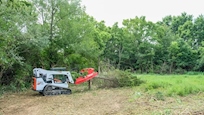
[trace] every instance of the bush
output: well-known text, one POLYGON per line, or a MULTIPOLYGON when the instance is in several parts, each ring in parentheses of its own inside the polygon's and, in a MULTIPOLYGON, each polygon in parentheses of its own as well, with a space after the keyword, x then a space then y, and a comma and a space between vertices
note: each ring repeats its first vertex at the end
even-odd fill
POLYGON ((197 72, 193 71, 189 71, 184 74, 189 75, 203 75, 203 72, 197 72))
POLYGON ((104 72, 101 74, 100 74, 99 78, 101 78, 96 80, 98 81, 94 81, 98 83, 99 86, 100 84, 100 87, 124 87, 128 86, 126 87, 133 86, 138 86, 142 83, 145 82, 137 78, 137 76, 135 76, 131 73, 127 71, 123 71, 115 69, 115 70, 110 71, 106 72, 104 72))
POLYGON ((2 78, 0 80, 1 81, 0 84, 0 95, 1 95, 8 92, 17 92, 24 91, 30 88, 31 87, 32 75, 32 66, 25 64, 14 64, 13 67, 10 68, 5 71, 2 78))
POLYGON ((118 75, 119 74, 116 78, 118 82, 120 87, 127 86, 138 86, 142 83, 144 82, 136 77, 138 76, 133 76, 130 72, 124 71, 118 71, 118 75))

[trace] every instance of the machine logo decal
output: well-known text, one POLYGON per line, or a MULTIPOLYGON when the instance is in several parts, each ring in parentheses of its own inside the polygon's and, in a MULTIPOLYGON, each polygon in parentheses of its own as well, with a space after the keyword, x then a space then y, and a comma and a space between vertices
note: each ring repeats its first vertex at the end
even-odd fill
POLYGON ((38 82, 37 85, 43 84, 43 82, 38 82))

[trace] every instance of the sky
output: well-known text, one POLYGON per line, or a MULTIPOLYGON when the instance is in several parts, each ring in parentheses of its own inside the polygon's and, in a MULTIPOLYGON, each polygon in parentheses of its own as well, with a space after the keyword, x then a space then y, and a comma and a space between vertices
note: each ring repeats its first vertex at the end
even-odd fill
POLYGON ((154 22, 161 21, 163 17, 164 17, 168 15, 176 16, 181 14, 181 13, 185 12, 190 15, 193 15, 194 17, 195 18, 202 14, 204 14, 204 0, 82 0, 81 4, 85 6, 87 14, 88 14, 92 16, 98 21, 100 21, 104 20, 107 26, 111 26, 116 22, 118 22, 121 26, 123 19, 128 19, 133 18, 136 16, 140 17, 141 16, 145 16, 146 20, 154 22))

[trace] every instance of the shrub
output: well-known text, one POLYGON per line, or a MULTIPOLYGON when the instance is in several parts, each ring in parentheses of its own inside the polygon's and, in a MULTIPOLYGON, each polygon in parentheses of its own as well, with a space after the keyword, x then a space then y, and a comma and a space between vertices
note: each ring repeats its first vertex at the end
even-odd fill
POLYGON ((193 71, 189 71, 184 74, 191 75, 203 75, 203 72, 197 72, 193 71))
POLYGON ((144 82, 144 81, 141 80, 136 77, 138 76, 134 76, 131 72, 118 70, 119 69, 114 69, 116 70, 105 72, 104 72, 101 74, 100 74, 99 78, 100 78, 102 78, 97 80, 98 83, 100 83, 100 87, 122 87, 137 86, 144 82), (101 82, 101 79, 104 81, 101 82))

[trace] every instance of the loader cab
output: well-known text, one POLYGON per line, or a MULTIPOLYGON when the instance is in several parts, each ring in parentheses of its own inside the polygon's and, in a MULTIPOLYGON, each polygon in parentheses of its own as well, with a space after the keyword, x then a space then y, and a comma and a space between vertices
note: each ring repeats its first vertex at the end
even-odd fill
POLYGON ((66 83, 64 82, 68 81, 68 76, 61 74, 63 75, 53 75, 53 79, 54 83, 66 83))
MULTIPOLYGON (((52 79, 50 79, 50 77, 48 77, 48 75, 46 74, 42 76, 43 79, 45 83, 52 83, 52 79)), ((50 75, 49 76, 50 76, 50 75)))
MULTIPOLYGON (((63 74, 53 74, 52 76, 54 84, 55 83, 64 83, 68 81, 68 76, 63 74)), ((49 69, 52 71, 66 71, 66 67, 54 67, 49 69)))

